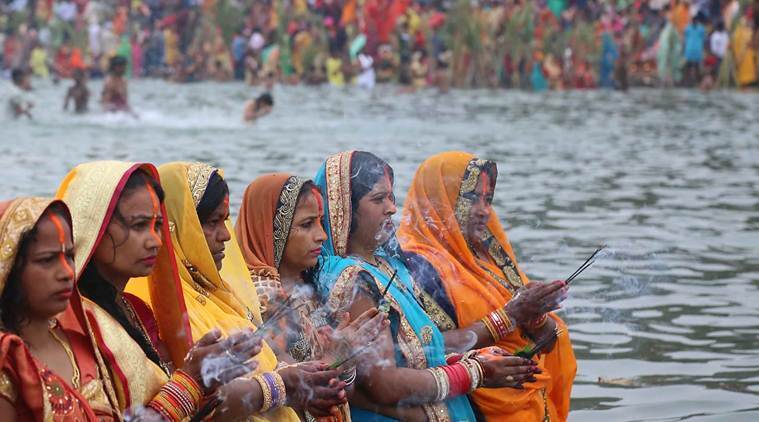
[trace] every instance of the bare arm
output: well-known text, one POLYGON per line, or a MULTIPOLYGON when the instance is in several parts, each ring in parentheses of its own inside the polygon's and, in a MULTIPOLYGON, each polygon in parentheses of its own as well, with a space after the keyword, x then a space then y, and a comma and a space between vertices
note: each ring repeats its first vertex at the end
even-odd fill
MULTIPOLYGON (((366 356, 358 362, 358 383, 357 388, 371 401, 379 405, 419 404, 433 402, 438 391, 433 375, 425 370, 420 370, 398 367, 395 360, 393 339, 390 328, 386 327, 375 341, 372 350, 375 354, 367 353, 371 356, 366 356)), ((355 318, 367 310, 377 306, 370 296, 363 292, 359 292, 349 309, 351 318, 355 318)))
POLYGON ((65 97, 63 108, 64 111, 67 111, 69 103, 72 97, 72 89, 70 88, 67 92, 66 96, 65 97))

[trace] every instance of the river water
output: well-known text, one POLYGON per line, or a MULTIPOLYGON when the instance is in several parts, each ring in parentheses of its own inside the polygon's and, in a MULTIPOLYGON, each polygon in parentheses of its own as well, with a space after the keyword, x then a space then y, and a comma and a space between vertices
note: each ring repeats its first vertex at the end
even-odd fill
MULTIPOLYGON (((407 96, 385 86, 373 93, 302 87, 276 87, 274 112, 252 126, 241 123, 241 104, 258 92, 238 84, 171 85, 156 81, 132 82, 130 99, 142 118, 95 113, 79 117, 60 113, 65 87, 39 84, 35 92, 35 122, 2 120, 0 128, 0 189, 4 198, 25 194, 52 194, 67 171, 79 162, 105 158, 144 161, 202 160, 224 168, 232 191, 232 204, 236 210, 245 185, 262 172, 285 171, 311 176, 329 154, 352 148, 373 151, 395 167, 397 195, 401 203, 416 166, 429 155, 451 149, 467 150, 500 163, 495 206, 508 231, 522 266, 534 280, 550 280, 568 276, 598 244, 607 243, 611 252, 574 283, 561 314, 569 323, 579 367, 573 394, 571 421, 759 421, 759 94, 732 92, 661 91, 544 93, 469 91, 440 96, 431 91, 407 96)), ((102 85, 91 82, 92 108, 102 85)))

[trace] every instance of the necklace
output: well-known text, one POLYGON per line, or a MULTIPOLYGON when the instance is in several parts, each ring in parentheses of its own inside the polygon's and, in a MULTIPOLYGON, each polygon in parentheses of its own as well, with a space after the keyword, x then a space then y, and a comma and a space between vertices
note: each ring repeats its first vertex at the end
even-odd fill
POLYGON ((54 318, 49 321, 49 331, 52 336, 63 348, 69 360, 73 370, 73 374, 71 382, 73 387, 78 390, 80 387, 80 372, 75 358, 71 349, 68 344, 59 337, 55 331, 55 329, 57 326, 57 322, 54 318))
POLYGON ((159 365, 166 374, 171 374, 171 370, 161 357, 153 343, 147 334, 147 331, 142 322, 129 302, 122 294, 121 299, 123 307, 127 312, 128 317, 131 321, 133 326, 135 326, 140 332, 140 333, 151 349, 159 359, 159 365))

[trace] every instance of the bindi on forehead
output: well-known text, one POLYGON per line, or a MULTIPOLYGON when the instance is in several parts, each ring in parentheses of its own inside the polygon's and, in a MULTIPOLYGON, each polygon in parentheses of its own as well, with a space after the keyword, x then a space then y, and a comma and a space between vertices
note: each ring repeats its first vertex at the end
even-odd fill
POLYGON ((485 196, 493 193, 493 189, 490 183, 490 177, 486 172, 482 172, 479 178, 479 182, 483 196, 485 196))

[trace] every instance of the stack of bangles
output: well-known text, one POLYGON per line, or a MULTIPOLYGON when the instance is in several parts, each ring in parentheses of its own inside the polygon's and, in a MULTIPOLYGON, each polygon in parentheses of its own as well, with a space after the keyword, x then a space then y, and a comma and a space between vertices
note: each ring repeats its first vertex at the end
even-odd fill
POLYGON ((284 382, 281 376, 276 372, 264 372, 253 377, 253 379, 257 381, 261 387, 263 395, 263 404, 259 412, 264 413, 272 409, 282 407, 286 404, 286 390, 284 382))
POLYGON ((200 386, 197 381, 185 372, 181 370, 176 370, 172 375, 169 381, 163 385, 158 394, 146 405, 161 415, 164 419, 174 422, 178 422, 188 418, 195 413, 201 401, 203 394, 200 386))
POLYGON ((480 363, 475 359, 465 358, 453 364, 427 369, 433 376, 435 380, 437 391, 435 401, 440 402, 450 398, 470 393, 481 386, 484 378, 483 370, 480 363))
POLYGON ((495 342, 497 342, 507 336, 514 331, 515 327, 514 321, 504 308, 499 308, 481 319, 481 320, 492 336, 495 342))

